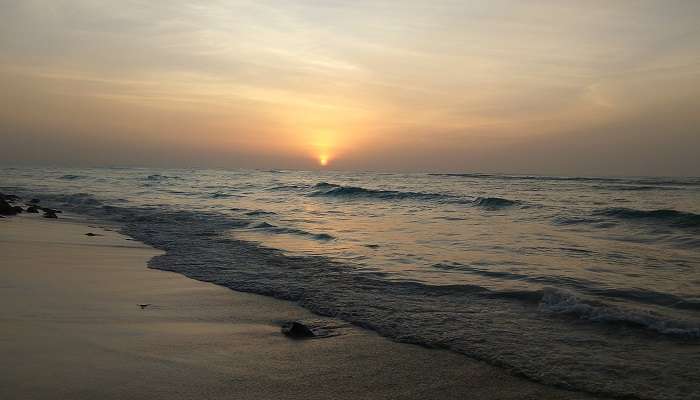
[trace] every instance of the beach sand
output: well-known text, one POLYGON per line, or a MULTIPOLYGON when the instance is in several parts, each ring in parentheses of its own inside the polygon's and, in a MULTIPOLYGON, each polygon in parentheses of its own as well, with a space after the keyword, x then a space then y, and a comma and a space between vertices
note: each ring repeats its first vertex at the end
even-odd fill
POLYGON ((64 214, 59 220, 48 220, 32 214, 0 219, 0 252, 2 261, 0 287, 0 399, 417 399, 586 399, 593 397, 536 384, 456 353, 397 343, 356 327, 343 328, 342 335, 324 339, 292 340, 279 333, 282 321, 294 319, 309 320, 318 318, 294 304, 257 295, 237 292, 172 273, 146 268, 147 260, 160 252, 113 232, 94 227, 64 214), (103 236, 85 236, 89 231, 103 236), (139 304, 152 304, 142 310, 139 304))

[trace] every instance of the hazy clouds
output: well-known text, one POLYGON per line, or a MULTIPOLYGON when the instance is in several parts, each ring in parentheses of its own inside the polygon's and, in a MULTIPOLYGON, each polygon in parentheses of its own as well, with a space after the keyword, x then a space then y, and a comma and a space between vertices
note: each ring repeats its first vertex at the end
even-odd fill
POLYGON ((565 174, 699 175, 700 119, 700 3, 693 1, 593 1, 589 2, 541 1, 438 2, 316 1, 90 1, 86 0, 16 1, 0 0, 0 132, 3 163, 43 164, 314 168, 320 153, 331 155, 331 167, 355 169, 489 171, 565 174))

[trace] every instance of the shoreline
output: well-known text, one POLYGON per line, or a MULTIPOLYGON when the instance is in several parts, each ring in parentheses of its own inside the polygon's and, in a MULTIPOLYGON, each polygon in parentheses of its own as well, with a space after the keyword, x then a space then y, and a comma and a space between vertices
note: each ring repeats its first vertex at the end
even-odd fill
POLYGON ((375 333, 337 321, 339 335, 323 339, 291 340, 279 331, 284 320, 312 321, 321 318, 298 305, 261 295, 239 292, 217 285, 194 280, 177 273, 147 268, 148 259, 163 253, 110 230, 95 227, 72 215, 63 215, 57 220, 47 220, 33 214, 0 219, 0 252, 7 261, 0 299, 5 306, 0 313, 0 352, 3 356, 3 370, 9 371, 0 378, 0 397, 37 399, 60 398, 232 398, 376 398, 585 399, 597 398, 586 394, 557 389, 514 376, 504 370, 450 351, 394 342, 375 333), (151 304, 142 310, 138 304, 151 304))

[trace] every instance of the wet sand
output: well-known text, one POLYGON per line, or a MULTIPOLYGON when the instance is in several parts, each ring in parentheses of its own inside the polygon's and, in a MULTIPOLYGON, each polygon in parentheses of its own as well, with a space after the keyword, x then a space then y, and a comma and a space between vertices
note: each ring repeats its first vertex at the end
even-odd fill
POLYGON ((536 384, 485 364, 451 352, 392 342, 371 332, 350 326, 342 329, 342 335, 324 339, 292 340, 279 333, 284 320, 312 320, 318 318, 297 305, 257 295, 237 292, 168 272, 148 269, 145 263, 160 252, 116 233, 91 226, 65 214, 58 220, 48 220, 36 215, 0 219, 0 305, 0 399, 412 399, 589 399, 593 397, 536 384), (102 236, 85 236, 88 231, 102 236), (151 304, 143 310, 138 304, 151 304))

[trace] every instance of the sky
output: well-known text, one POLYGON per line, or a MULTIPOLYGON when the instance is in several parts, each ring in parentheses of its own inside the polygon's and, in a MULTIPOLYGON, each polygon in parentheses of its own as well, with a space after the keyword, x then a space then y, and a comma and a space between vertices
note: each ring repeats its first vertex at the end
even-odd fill
POLYGON ((567 175, 700 175, 700 1, 525 1, 519 0, 459 1, 270 1, 0 0, 0 163, 10 165, 202 167, 528 173, 567 175))

